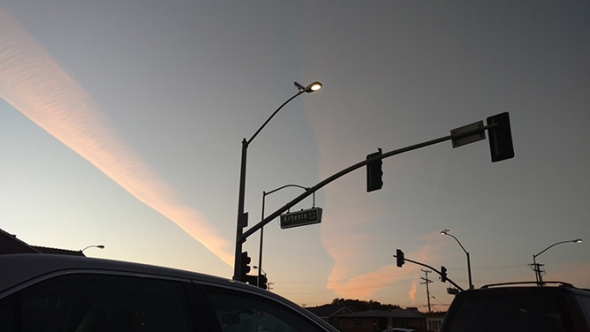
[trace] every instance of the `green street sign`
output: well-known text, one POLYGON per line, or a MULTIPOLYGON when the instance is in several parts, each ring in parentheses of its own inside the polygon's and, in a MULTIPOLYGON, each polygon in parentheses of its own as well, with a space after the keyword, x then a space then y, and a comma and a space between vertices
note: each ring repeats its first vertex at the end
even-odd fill
POLYGON ((321 222, 322 210, 321 208, 310 208, 312 209, 303 210, 295 212, 286 213, 280 216, 280 225, 282 229, 290 228, 295 227, 319 223, 321 222))

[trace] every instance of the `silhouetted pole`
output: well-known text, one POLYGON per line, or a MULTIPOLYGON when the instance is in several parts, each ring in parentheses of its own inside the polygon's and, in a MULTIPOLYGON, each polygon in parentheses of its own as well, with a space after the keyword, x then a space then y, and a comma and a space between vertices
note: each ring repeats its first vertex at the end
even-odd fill
POLYGON ((537 254, 533 254, 533 270, 535 271, 536 275, 536 279, 538 286, 543 286, 543 282, 542 275, 540 267, 543 264, 538 264, 536 261, 536 257, 537 257, 549 249, 557 245, 567 243, 580 243, 584 241, 581 239, 577 239, 573 240, 561 241, 553 244, 543 250, 537 254))
MULTIPOLYGON (((261 220, 264 220, 265 214, 265 197, 273 193, 289 187, 297 187, 305 190, 309 190, 309 188, 294 184, 290 184, 283 186, 268 192, 263 191, 262 205, 261 220)), ((260 280, 262 268, 262 261, 263 243, 263 239, 264 227, 260 227, 260 242, 258 272, 257 286, 260 286, 260 280)), ((315 192, 314 197, 313 204, 315 208, 315 192)))
POLYGON ((249 140, 243 139, 242 143, 241 158, 238 204, 237 226, 236 235, 235 257, 234 264, 234 280, 240 280, 242 267, 241 261, 242 245, 245 240, 243 236, 243 230, 247 225, 248 221, 248 217, 244 210, 245 196, 246 173, 247 155, 247 150, 249 145, 260 132, 269 122, 284 106, 304 92, 309 93, 319 90, 322 86, 320 82, 315 82, 305 87, 301 86, 299 83, 295 82, 295 86, 298 88, 298 92, 286 101, 274 111, 271 115, 254 134, 249 140))
POLYGON ((471 269, 470 260, 470 256, 469 252, 467 252, 463 246, 457 238, 451 234, 450 234, 448 229, 443 229, 445 230, 441 231, 441 235, 446 235, 450 236, 456 240, 456 241, 460 246, 466 255, 467 260, 468 278, 469 285, 469 289, 474 289, 474 287, 472 281, 471 269))

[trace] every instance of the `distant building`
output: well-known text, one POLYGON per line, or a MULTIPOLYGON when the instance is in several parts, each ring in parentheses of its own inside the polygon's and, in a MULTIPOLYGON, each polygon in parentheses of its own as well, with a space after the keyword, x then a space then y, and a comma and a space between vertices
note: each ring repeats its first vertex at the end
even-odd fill
POLYGON ((432 314, 428 314, 427 321, 426 319, 427 325, 427 330, 430 331, 434 332, 438 332, 441 328, 443 319, 444 319, 445 313, 434 313, 432 314))
POLYGON ((412 328, 419 332, 427 332, 426 320, 427 315, 414 309, 372 310, 338 315, 333 318, 334 323, 331 324, 343 332, 380 332, 390 327, 412 328))
POLYGON ((51 248, 35 246, 30 245, 19 239, 14 235, 8 233, 1 229, 0 230, 0 255, 7 254, 26 253, 57 254, 66 255, 81 256, 86 257, 81 251, 75 251, 55 248, 51 248))
POLYGON ((340 315, 347 314, 355 312, 355 310, 348 307, 347 306, 326 304, 328 305, 317 306, 315 307, 306 307, 306 309, 313 313, 320 318, 334 326, 337 320, 337 316, 340 315))

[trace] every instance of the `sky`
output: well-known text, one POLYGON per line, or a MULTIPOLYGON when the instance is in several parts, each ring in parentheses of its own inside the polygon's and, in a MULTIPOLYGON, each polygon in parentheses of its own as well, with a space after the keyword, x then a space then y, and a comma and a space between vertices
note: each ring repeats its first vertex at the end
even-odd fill
MULTIPOLYGON (((0 228, 31 244, 75 250, 102 243, 105 249, 87 248, 86 256, 158 265, 232 278, 242 139, 249 139, 281 104, 298 92, 294 83, 322 82, 322 90, 298 96, 277 114, 248 146, 245 201, 251 227, 304 191, 294 186, 263 195, 285 185, 311 186, 364 159, 379 148, 386 152, 446 136, 454 129, 509 111, 515 158, 492 164, 487 140, 456 148, 449 141, 383 159, 383 189, 367 193, 364 167, 332 182, 290 209, 323 208, 322 223, 282 230, 277 219, 264 227, 262 268, 275 292, 305 307, 326 304, 338 297, 371 300, 428 310, 424 278, 429 275, 432 310, 444 310, 453 298, 435 274, 409 262, 399 269, 393 256, 398 248, 409 258, 437 269, 445 265, 449 277, 464 288, 468 287, 466 254, 456 240, 439 232, 447 228, 470 255, 474 286, 500 282, 534 281, 533 256, 556 242, 582 238, 587 242, 559 244, 536 258, 545 268, 544 280, 559 280, 590 288, 590 175, 590 1, 321 1, 130 0, 126 1, 0 0, 0 228)), ((259 266, 260 232, 250 235, 243 247, 259 266)))

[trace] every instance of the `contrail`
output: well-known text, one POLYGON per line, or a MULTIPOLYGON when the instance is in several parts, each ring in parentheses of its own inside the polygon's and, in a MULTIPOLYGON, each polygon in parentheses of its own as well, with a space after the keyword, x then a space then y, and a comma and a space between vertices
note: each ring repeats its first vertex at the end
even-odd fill
POLYGON ((18 23, 0 9, 0 97, 6 101, 43 129, 91 163, 139 200, 168 218, 229 265, 233 265, 233 256, 230 242, 219 235, 217 229, 198 211, 182 204, 174 189, 169 185, 144 161, 110 130, 99 108, 85 91, 22 29, 18 23))
POLYGON ((399 269, 395 264, 382 266, 378 270, 364 274, 351 277, 349 277, 343 274, 337 274, 343 270, 334 269, 328 280, 328 285, 326 286, 337 294, 345 298, 366 299, 370 299, 379 290, 390 286, 399 280, 402 275, 399 273, 399 269), (340 277, 343 279, 336 279, 340 277))

